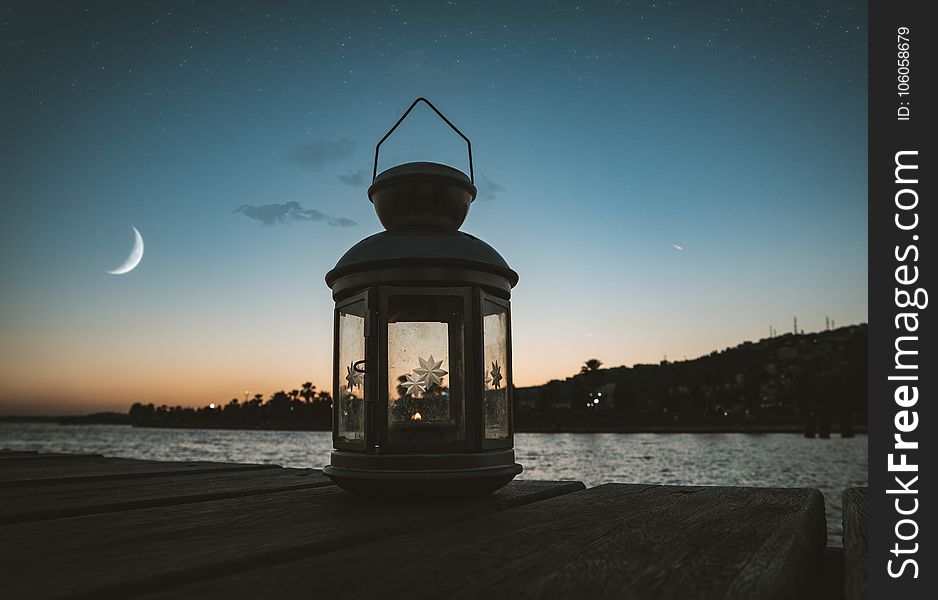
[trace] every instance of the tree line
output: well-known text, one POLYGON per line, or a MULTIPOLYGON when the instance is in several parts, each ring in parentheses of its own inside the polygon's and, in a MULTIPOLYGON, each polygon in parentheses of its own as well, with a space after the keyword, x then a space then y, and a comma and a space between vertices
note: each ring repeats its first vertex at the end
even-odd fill
POLYGON ((300 387, 289 391, 283 390, 275 391, 266 401, 263 394, 257 393, 252 398, 242 401, 235 397, 225 404, 215 404, 195 408, 191 407, 144 404, 137 402, 130 407, 129 414, 132 424, 136 426, 263 429, 331 430, 332 396, 328 391, 318 389, 310 382, 305 382, 300 387))

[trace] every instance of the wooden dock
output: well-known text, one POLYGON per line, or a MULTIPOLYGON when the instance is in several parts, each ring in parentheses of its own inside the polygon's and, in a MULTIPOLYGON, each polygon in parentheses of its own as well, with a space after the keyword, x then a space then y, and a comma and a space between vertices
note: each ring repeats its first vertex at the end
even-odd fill
POLYGON ((358 499, 337 488, 317 470, 201 462, 159 462, 74 455, 1 452, 0 457, 0 578, 3 598, 257 598, 278 597, 403 598, 832 598, 843 597, 846 577, 848 598, 866 597, 865 492, 848 490, 844 526, 846 556, 826 547, 824 500, 818 490, 610 484, 588 489, 578 482, 516 481, 486 499, 470 501, 390 502, 358 499))

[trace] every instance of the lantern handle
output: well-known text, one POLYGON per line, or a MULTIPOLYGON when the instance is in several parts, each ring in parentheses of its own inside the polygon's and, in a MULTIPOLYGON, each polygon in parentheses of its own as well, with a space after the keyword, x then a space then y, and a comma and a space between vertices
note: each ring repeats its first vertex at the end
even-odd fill
POLYGON ((382 144, 397 128, 416 106, 418 103, 423 102, 430 108, 454 131, 466 142, 468 151, 470 176, 470 182, 474 184, 474 174, 471 144, 470 140, 456 127, 427 99, 423 97, 418 97, 403 114, 394 125, 381 139, 376 145, 374 166, 373 171, 373 184, 377 176, 379 149, 382 144))

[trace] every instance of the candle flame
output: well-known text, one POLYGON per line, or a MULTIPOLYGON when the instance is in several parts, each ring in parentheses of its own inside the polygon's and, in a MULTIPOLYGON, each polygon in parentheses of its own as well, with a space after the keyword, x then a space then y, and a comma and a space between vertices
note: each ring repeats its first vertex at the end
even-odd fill
POLYGON ((422 415, 418 412, 417 412, 412 415, 411 420, 414 421, 421 421, 422 419, 422 415))

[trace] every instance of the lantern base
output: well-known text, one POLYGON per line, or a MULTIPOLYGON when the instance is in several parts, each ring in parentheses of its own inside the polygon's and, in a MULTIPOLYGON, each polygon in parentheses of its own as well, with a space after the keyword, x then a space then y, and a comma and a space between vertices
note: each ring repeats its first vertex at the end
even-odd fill
POLYGON ((501 488, 522 472, 522 466, 514 461, 514 451, 509 449, 470 454, 398 455, 378 455, 336 450, 332 452, 330 465, 324 467, 323 473, 344 489, 352 493, 382 497, 421 497, 430 498, 484 496, 501 488))

